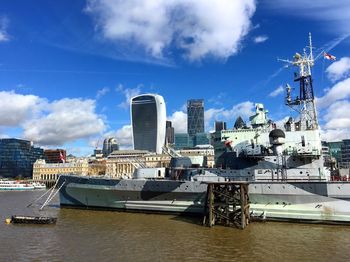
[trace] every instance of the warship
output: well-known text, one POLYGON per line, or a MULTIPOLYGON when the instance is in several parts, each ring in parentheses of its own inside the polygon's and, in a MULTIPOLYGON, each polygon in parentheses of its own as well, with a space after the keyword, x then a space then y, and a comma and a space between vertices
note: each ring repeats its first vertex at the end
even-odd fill
POLYGON ((246 125, 239 117, 232 130, 217 130, 210 135, 215 152, 216 168, 189 168, 185 169, 171 168, 167 172, 162 168, 137 168, 132 179, 116 179, 105 177, 91 177, 68 175, 61 175, 58 182, 61 207, 69 207, 147 212, 169 212, 203 214, 205 206, 208 182, 248 181, 249 189, 250 211, 257 216, 263 215, 267 220, 312 222, 323 223, 350 223, 350 181, 331 181, 329 171, 324 166, 319 126, 317 117, 311 69, 314 65, 312 42, 310 33, 308 50, 304 49, 302 54, 296 53, 292 60, 283 60, 298 69, 294 81, 298 83, 298 95, 294 97, 291 86, 286 86, 286 106, 296 109, 297 115, 295 119, 291 117, 280 127, 267 118, 268 113, 263 104, 256 104, 256 112, 250 119, 250 126, 246 125))

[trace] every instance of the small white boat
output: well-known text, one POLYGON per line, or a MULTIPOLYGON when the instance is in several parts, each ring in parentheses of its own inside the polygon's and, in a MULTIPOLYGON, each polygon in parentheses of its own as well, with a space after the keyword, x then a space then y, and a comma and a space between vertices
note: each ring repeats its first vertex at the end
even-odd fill
POLYGON ((46 189, 46 185, 43 183, 37 182, 33 182, 32 185, 34 188, 35 189, 46 189))
POLYGON ((20 181, 2 180, 0 180, 0 190, 33 190, 34 188, 34 187, 31 183, 27 183, 20 181))

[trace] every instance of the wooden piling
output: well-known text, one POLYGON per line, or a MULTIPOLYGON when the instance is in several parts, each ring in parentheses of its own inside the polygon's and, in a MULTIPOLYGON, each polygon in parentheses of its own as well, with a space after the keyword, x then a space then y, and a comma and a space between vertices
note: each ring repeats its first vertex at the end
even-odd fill
POLYGON ((244 229, 249 223, 250 219, 249 210, 249 206, 248 187, 249 183, 240 181, 232 181, 228 182, 206 182, 207 186, 207 191, 205 207, 204 211, 203 224, 211 227, 217 224, 228 226, 234 226, 238 228, 244 229))

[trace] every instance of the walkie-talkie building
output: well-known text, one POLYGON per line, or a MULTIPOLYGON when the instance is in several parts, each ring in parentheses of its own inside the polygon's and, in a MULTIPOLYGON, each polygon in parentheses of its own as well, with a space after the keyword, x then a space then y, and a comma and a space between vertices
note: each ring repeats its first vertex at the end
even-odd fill
POLYGON ((204 100, 202 99, 192 99, 187 101, 187 111, 188 119, 187 123, 188 135, 193 136, 197 133, 204 133, 204 100))
POLYGON ((144 94, 131 98, 131 117, 133 136, 133 144, 135 150, 146 150, 160 154, 162 153, 162 147, 164 146, 166 131, 166 112, 165 103, 163 97, 159 95, 153 94, 144 94))

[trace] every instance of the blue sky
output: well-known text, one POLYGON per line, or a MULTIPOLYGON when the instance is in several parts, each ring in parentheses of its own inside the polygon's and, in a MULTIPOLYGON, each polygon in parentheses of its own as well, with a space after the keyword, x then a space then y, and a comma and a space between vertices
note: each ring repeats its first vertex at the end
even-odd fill
POLYGON ((131 96, 148 92, 161 94, 166 102, 168 119, 172 120, 177 132, 184 132, 186 128, 186 112, 184 105, 189 98, 204 98, 205 102, 206 129, 210 132, 214 120, 225 120, 231 128, 237 116, 241 115, 246 119, 254 109, 254 102, 264 103, 274 121, 280 122, 291 112, 283 104, 284 99, 283 88, 286 83, 293 83, 293 69, 283 69, 283 63, 277 61, 277 57, 291 59, 295 52, 301 52, 308 42, 308 32, 312 33, 316 55, 324 49, 338 58, 335 62, 319 59, 313 70, 315 93, 318 98, 319 114, 323 138, 329 140, 349 138, 350 118, 348 112, 350 108, 350 36, 349 1, 341 0, 334 2, 323 0, 313 2, 278 0, 273 1, 233 0, 169 0, 137 1, 87 0, 35 1, 3 0, 0 9, 0 136, 30 139, 43 147, 64 147, 72 154, 83 155, 90 154, 99 140, 108 135, 116 136, 123 148, 131 147, 129 107, 128 101, 131 96))

